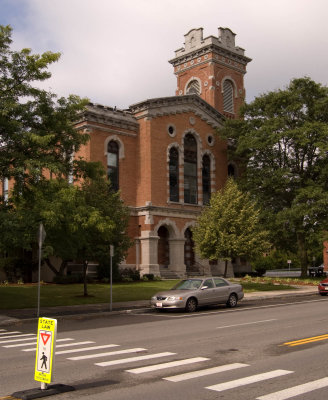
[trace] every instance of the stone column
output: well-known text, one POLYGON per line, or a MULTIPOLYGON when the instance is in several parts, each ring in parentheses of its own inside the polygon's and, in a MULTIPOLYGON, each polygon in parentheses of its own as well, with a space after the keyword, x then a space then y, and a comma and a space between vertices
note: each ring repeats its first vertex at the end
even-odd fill
POLYGON ((145 274, 154 274, 154 276, 160 276, 160 271, 158 261, 158 244, 159 236, 155 235, 152 231, 143 231, 140 238, 141 250, 141 254, 140 275, 142 276, 145 274))
POLYGON ((171 271, 175 273, 180 277, 182 278, 186 276, 186 266, 184 262, 184 249, 185 239, 174 238, 169 240, 170 263, 168 269, 171 271))

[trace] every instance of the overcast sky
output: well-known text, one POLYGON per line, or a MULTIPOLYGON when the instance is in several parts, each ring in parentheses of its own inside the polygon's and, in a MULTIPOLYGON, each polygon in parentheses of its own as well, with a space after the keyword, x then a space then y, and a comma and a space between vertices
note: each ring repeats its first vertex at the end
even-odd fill
POLYGON ((253 59, 244 78, 248 103, 260 94, 286 86, 292 78, 307 76, 324 85, 328 85, 328 0, 228 0, 129 0, 0 0, 0 24, 13 26, 14 49, 29 47, 37 54, 49 50, 62 53, 61 59, 51 69, 53 76, 45 86, 62 97, 71 93, 90 98, 92 102, 122 108, 149 98, 175 95, 176 81, 172 65, 167 62, 174 57, 175 51, 184 45, 184 35, 192 28, 204 27, 204 37, 218 34, 217 27, 229 27, 236 35, 236 45, 246 49, 245 55, 253 59))

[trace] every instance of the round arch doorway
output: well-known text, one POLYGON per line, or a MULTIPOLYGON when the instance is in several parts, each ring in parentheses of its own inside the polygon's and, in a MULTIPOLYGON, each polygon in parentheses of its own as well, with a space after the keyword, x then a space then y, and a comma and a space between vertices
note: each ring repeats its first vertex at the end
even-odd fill
POLYGON ((184 261, 186 266, 186 270, 187 274, 192 272, 195 264, 195 263, 194 242, 192 238, 192 231, 188 228, 187 228, 184 235, 185 236, 184 255, 184 261))
POLYGON ((164 226, 161 226, 158 230, 158 234, 159 238, 158 243, 158 264, 161 266, 159 267, 163 267, 167 268, 168 267, 170 263, 169 240, 169 233, 168 229, 164 226))

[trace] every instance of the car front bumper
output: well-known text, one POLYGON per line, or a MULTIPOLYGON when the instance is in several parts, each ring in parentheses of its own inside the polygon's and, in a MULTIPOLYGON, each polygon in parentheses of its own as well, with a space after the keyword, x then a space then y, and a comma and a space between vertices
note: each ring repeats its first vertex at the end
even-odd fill
POLYGON ((185 301, 183 300, 174 300, 170 301, 166 300, 156 300, 152 299, 151 302, 151 306, 152 308, 161 309, 176 309, 185 308, 185 301))

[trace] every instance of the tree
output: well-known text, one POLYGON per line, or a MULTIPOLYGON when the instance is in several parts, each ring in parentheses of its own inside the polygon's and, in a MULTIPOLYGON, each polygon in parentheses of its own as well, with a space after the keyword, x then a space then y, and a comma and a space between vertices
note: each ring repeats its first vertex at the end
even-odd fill
POLYGON ((0 221, 0 229, 6 229, 7 234, 0 238, 0 245, 15 252, 22 248, 29 251, 37 248, 37 239, 36 234, 40 221, 44 226, 47 234, 44 244, 44 257, 47 264, 56 275, 62 274, 69 260, 79 260, 83 265, 84 295, 87 296, 87 269, 89 261, 101 261, 109 258, 109 245, 115 245, 115 262, 121 262, 131 243, 126 233, 128 224, 129 212, 120 199, 119 194, 112 191, 109 183, 104 174, 99 174, 95 179, 85 178, 81 185, 72 185, 63 179, 42 180, 38 185, 31 186, 25 196, 18 196, 13 198, 15 206, 8 210, 7 218, 0 221), (49 259, 51 254, 63 260, 58 272, 49 259))
POLYGON ((196 246, 196 250, 202 258, 207 258, 211 260, 219 259, 225 261, 225 268, 224 277, 227 273, 227 263, 236 257, 243 257, 251 259, 267 250, 270 246, 267 240, 267 233, 261 227, 259 221, 259 211, 256 207, 255 203, 251 199, 249 194, 241 192, 238 188, 234 180, 230 178, 226 183, 225 187, 212 196, 209 206, 204 209, 197 221, 196 225, 193 229, 193 238, 196 246))
POLYGON ((232 157, 240 160, 242 172, 239 183, 253 194, 263 211, 262 217, 271 233, 271 238, 276 247, 298 251, 303 277, 307 275, 309 243, 324 237, 320 234, 327 228, 328 216, 328 89, 306 77, 299 79, 293 79, 287 88, 262 95, 241 109, 241 120, 227 121, 225 129, 219 133, 230 140, 232 157))
POLYGON ((68 176, 74 167, 72 163, 72 155, 88 140, 88 136, 76 130, 72 124, 78 119, 78 112, 82 110, 87 101, 72 95, 67 98, 59 98, 54 94, 38 88, 36 84, 49 78, 51 74, 47 69, 49 65, 57 61, 61 57, 59 53, 46 52, 41 55, 33 54, 30 49, 23 49, 19 51, 13 51, 10 47, 12 30, 10 26, 0 26, 0 176, 0 180, 13 178, 16 190, 21 191, 21 187, 38 180, 43 173, 52 174, 59 176, 68 176))

